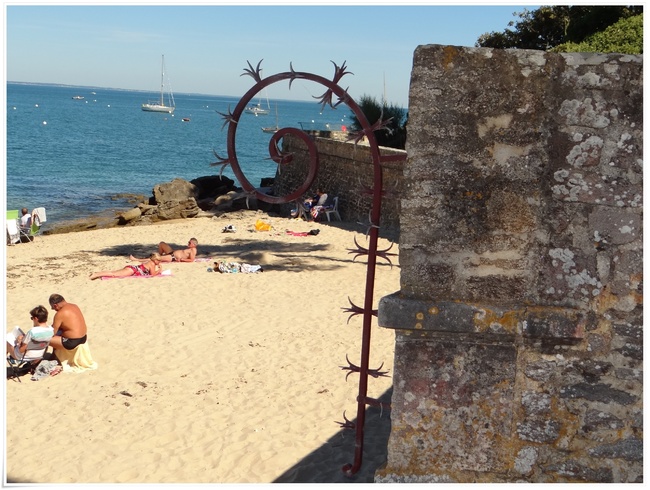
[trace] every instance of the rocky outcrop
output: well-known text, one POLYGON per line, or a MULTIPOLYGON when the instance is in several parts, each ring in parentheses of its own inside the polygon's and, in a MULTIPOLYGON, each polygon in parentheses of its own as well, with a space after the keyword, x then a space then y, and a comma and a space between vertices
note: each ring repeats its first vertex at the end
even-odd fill
MULTIPOLYGON (((161 220, 166 220, 190 218, 200 216, 202 212, 215 213, 243 209, 263 209, 268 211, 270 206, 251 197, 235 186, 235 182, 227 177, 221 176, 204 176, 189 181, 178 178, 168 182, 158 184, 153 188, 152 195, 147 202, 140 203, 133 209, 121 213, 118 217, 118 225, 131 224, 144 220, 150 222, 161 220)), ((272 179, 264 179, 264 183, 272 185, 272 179)))
POLYGON ((125 224, 132 220, 139 218, 142 214, 142 210, 138 207, 132 209, 123 213, 118 216, 118 224, 125 224))
POLYGON ((169 182, 155 185, 153 189, 153 198, 155 202, 159 204, 167 202, 185 200, 189 198, 195 198, 198 194, 197 186, 191 182, 178 178, 177 178, 169 182))
MULTIPOLYGON (((202 176, 190 181, 178 178, 153 186, 152 195, 148 199, 143 196, 132 196, 136 206, 130 209, 118 212, 111 212, 55 225, 44 231, 44 234, 57 234, 120 226, 153 223, 158 221, 191 218, 206 216, 216 216, 233 211, 246 210, 274 212, 274 206, 256 199, 235 186, 235 181, 226 176, 202 176)), ((273 185, 273 178, 266 178, 261 180, 261 187, 270 193, 273 185)), ((120 197, 126 196, 120 193, 120 197)))
POLYGON ((194 198, 190 197, 190 198, 181 200, 175 199, 162 202, 157 206, 157 215, 159 219, 168 220, 186 218, 191 218, 195 217, 199 214, 200 210, 194 198))

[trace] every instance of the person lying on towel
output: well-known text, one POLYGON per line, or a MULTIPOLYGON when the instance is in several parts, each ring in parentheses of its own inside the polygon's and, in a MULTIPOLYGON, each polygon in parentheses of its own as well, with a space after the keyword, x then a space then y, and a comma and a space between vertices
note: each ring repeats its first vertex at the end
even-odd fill
POLYGON ((121 269, 110 271, 100 271, 89 274, 90 279, 93 280, 104 277, 119 278, 134 276, 141 277, 146 277, 160 275, 162 271, 161 260, 161 256, 157 253, 152 253, 146 262, 141 263, 137 265, 127 265, 121 269))

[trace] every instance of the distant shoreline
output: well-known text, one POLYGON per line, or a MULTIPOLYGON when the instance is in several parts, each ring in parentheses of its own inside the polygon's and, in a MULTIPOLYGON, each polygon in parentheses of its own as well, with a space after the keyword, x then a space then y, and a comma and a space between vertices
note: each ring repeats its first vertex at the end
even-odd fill
MULTIPOLYGON (((127 89, 111 87, 76 85, 62 84, 58 83, 36 82, 29 82, 7 81, 7 85, 11 84, 18 85, 29 85, 45 87, 73 88, 78 89, 106 90, 141 93, 151 93, 156 91, 151 90, 135 89, 127 89)), ((226 97, 237 98, 239 97, 214 94, 208 94, 175 92, 175 94, 188 95, 198 95, 212 97, 226 97)))
MULTIPOLYGON (((148 94, 156 93, 156 90, 129 89, 110 87, 95 86, 75 85, 46 82, 33 82, 7 81, 5 85, 15 85, 32 86, 65 88, 91 90, 107 90, 124 92, 148 94)), ((218 97, 236 100, 242 99, 242 95, 232 95, 214 94, 196 93, 178 92, 174 91, 174 96, 185 96, 218 97)), ((302 102, 315 102, 311 99, 292 99, 274 98, 273 101, 302 102)))

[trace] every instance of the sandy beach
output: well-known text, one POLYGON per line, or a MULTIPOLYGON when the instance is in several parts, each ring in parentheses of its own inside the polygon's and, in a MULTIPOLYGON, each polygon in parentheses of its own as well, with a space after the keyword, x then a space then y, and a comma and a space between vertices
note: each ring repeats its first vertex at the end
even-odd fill
MULTIPOLYGON (((354 459, 354 432, 340 429, 344 410, 348 419, 356 419, 357 374, 345 378, 346 353, 355 365, 360 360, 362 316, 348 320, 348 299, 363 305, 367 261, 350 253, 355 241, 367 246, 364 227, 353 223, 315 223, 272 217, 260 212, 244 211, 220 216, 37 237, 34 242, 6 247, 6 332, 18 324, 25 330, 31 326, 28 313, 35 305, 48 305, 49 294, 58 293, 82 309, 88 326, 88 345, 99 368, 79 373, 64 372, 32 382, 29 375, 6 381, 6 476, 9 483, 180 483, 371 482, 375 470, 385 461, 391 413, 367 409, 364 464, 354 479, 345 477, 340 468, 354 459), (160 240, 183 248, 191 236, 199 239, 198 262, 163 264, 172 274, 164 277, 88 280, 92 271, 121 268, 129 262, 129 254, 143 257, 154 251, 160 240), (208 258, 262 265, 265 272, 252 274, 222 274, 206 270, 214 264, 208 258), (254 232, 255 221, 260 218, 273 226, 270 232, 254 232), (319 228, 318 235, 291 235, 285 231, 306 232, 319 228), (237 229, 236 233, 221 233, 229 223, 237 229)), ((388 370, 389 378, 370 379, 368 396, 389 400, 393 371, 394 331, 378 327, 374 320, 370 366, 388 370)), ((377 268, 374 301, 399 289, 398 257, 392 257, 393 267, 380 260, 377 268)), ((380 248, 387 248, 391 240, 381 237, 380 248)), ((390 251, 398 253, 397 242, 390 251)))

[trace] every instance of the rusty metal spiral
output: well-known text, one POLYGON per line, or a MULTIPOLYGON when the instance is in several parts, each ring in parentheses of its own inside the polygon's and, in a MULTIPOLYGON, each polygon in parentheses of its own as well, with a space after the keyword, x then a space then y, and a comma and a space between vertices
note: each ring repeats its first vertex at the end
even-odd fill
POLYGON ((361 131, 350 133, 348 140, 352 140, 356 143, 366 137, 370 148, 373 164, 373 187, 367 190, 372 196, 372 205, 369 215, 368 237, 369 241, 368 249, 357 246, 356 252, 360 255, 364 255, 368 258, 365 297, 363 307, 354 306, 354 314, 363 314, 361 361, 358 366, 350 364, 352 372, 359 373, 359 393, 357 399, 357 423, 346 423, 344 428, 354 428, 356 432, 354 463, 345 465, 341 470, 350 477, 359 471, 362 461, 365 415, 366 405, 376 405, 377 401, 367 397, 368 376, 384 375, 387 373, 369 369, 371 326, 372 318, 377 314, 373 307, 374 282, 377 257, 386 258, 384 251, 378 253, 377 249, 383 189, 381 161, 395 160, 395 156, 382 158, 374 132, 385 128, 390 121, 380 119, 371 125, 360 108, 349 94, 338 84, 342 77, 350 73, 346 70, 345 61, 340 67, 334 63, 334 75, 331 80, 315 74, 295 71, 290 63, 290 71, 262 78, 260 61, 255 68, 249 62, 242 75, 252 76, 255 83, 242 97, 233 111, 223 115, 224 125, 228 125, 227 145, 228 157, 218 162, 224 166, 229 164, 245 192, 264 202, 276 204, 298 201, 310 188, 318 174, 319 162, 317 148, 312 138, 305 132, 296 128, 283 128, 274 133, 269 142, 269 157, 280 166, 291 163, 291 156, 281 153, 279 143, 283 137, 290 134, 299 138, 306 144, 310 155, 310 162, 308 171, 304 181, 297 189, 284 196, 270 196, 257 190, 245 176, 237 160, 235 139, 239 120, 250 101, 259 93, 271 85, 288 80, 290 86, 296 80, 308 80, 324 86, 327 90, 318 98, 322 111, 327 105, 334 108, 344 103, 355 115, 361 127, 361 131))

